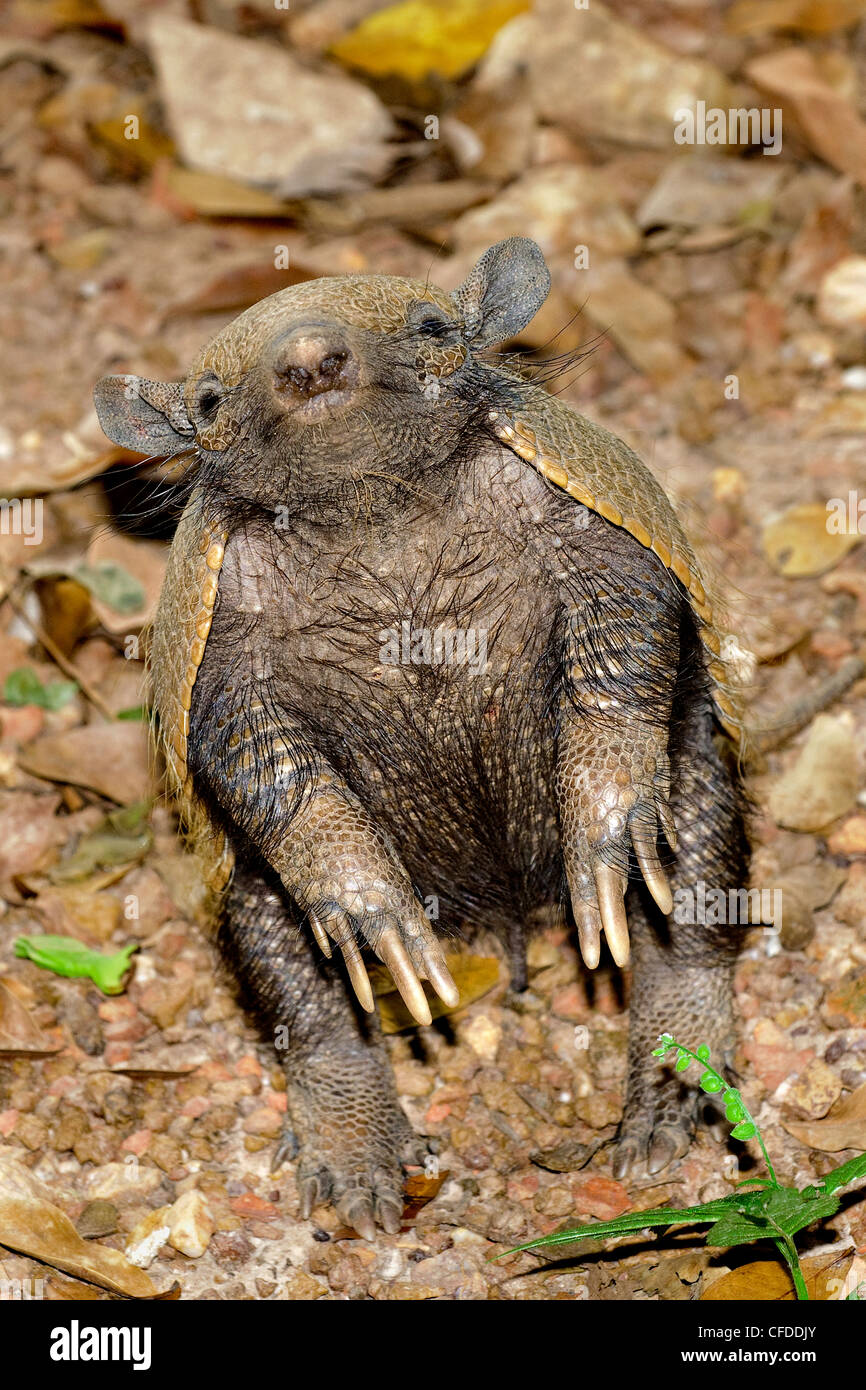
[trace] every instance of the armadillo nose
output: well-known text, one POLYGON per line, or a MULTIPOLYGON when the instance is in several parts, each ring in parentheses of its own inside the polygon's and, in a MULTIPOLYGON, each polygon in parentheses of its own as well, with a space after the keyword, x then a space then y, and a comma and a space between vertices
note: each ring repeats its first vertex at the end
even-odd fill
POLYGON ((282 401, 286 406, 300 405, 325 393, 349 390, 358 382, 358 363, 345 338, 335 331, 302 328, 294 331, 279 343, 272 362, 273 386, 282 401))

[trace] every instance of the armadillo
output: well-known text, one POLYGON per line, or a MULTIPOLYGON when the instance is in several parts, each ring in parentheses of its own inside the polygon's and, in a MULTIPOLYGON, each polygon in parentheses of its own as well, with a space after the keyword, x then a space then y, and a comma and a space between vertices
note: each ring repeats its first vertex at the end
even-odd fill
POLYGON ((591 970, 607 946, 617 966, 632 968, 627 1096, 613 1161, 618 1178, 640 1164, 655 1173, 688 1151, 696 1123, 695 1096, 672 1069, 647 1067, 647 1055, 662 1030, 730 1055, 736 930, 679 921, 671 908, 678 888, 730 889, 748 884, 748 839, 737 752, 741 721, 728 644, 706 578, 665 491, 629 447, 488 351, 523 331, 547 296, 550 277, 538 246, 523 237, 493 245, 453 294, 416 279, 364 274, 319 278, 284 289, 243 312, 203 349, 182 384, 125 376, 105 377, 94 393, 104 431, 117 443, 147 455, 191 456, 189 497, 175 535, 151 641, 153 703, 166 771, 219 903, 222 947, 265 1029, 282 1040, 289 1110, 277 1161, 295 1157, 302 1215, 326 1200, 361 1234, 399 1229, 404 1165, 421 1161, 427 1146, 402 1113, 376 1016, 368 961, 383 961, 419 1025, 431 1022, 427 986, 452 1008, 459 1001, 443 948, 450 938, 492 929, 506 946, 515 989, 525 988, 527 921, 542 908, 562 908, 591 970))

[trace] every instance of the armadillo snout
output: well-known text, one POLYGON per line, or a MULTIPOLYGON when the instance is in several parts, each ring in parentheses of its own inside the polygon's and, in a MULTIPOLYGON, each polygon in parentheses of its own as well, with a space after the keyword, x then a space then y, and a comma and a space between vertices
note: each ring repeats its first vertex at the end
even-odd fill
POLYGON ((325 393, 349 391, 359 382, 358 362, 347 340, 337 328, 303 325, 283 337, 277 345, 271 364, 273 387, 282 405, 290 409, 298 407, 325 393))

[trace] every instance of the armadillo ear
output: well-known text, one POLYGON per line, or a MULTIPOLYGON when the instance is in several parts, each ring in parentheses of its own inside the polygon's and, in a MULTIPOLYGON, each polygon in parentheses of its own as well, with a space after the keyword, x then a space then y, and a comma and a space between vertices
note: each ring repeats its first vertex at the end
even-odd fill
POLYGON ((520 332, 532 319, 547 297, 550 287, 550 275, 539 246, 527 237, 512 237, 490 247, 452 297, 464 322, 466 335, 476 349, 504 341, 520 332))
POLYGON ((94 401, 99 422, 105 434, 116 443, 135 452, 156 456, 173 454, 190 445, 194 437, 194 430, 187 416, 181 383, 168 384, 149 380, 132 375, 115 375, 100 379, 94 390, 94 401))

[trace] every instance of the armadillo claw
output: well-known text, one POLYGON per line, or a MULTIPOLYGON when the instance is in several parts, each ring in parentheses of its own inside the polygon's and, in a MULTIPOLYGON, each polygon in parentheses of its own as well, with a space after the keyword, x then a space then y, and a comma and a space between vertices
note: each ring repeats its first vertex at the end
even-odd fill
POLYGON ((656 835, 649 833, 644 825, 636 821, 630 826, 632 844, 639 867, 651 895, 662 913, 667 916, 673 909, 673 899, 670 887, 658 856, 656 844, 656 835))
POLYGON ((426 978, 447 1007, 454 1007, 459 1001, 459 992, 448 970, 442 950, 426 917, 418 910, 400 924, 400 928, 386 927, 376 938, 371 935, 370 942, 377 954, 390 971, 401 996, 415 1019, 422 1025, 428 1025, 432 1020, 428 1002, 420 981, 426 978))
POLYGON ((375 1240, 377 1221, 387 1234, 395 1235, 400 1231, 403 1209, 403 1203, 401 1194, 382 1191, 374 1176, 375 1185, 372 1190, 350 1188, 336 1200, 337 1215, 363 1239, 375 1240))
POLYGON ((369 977, 356 941, 352 934, 338 941, 352 986, 359 1001, 366 1012, 372 1013, 374 1009, 374 1002, 369 977))
POLYGON ((651 1175, 661 1171, 677 1158, 684 1156, 689 1151, 691 1135, 684 1127, 667 1126, 654 1131, 647 1157, 647 1170, 651 1175))
POLYGON ((592 874, 580 872, 577 878, 581 886, 581 893, 576 892, 573 881, 571 896, 581 955, 588 969, 594 969, 599 965, 601 945, 601 931, 605 934, 614 960, 621 968, 628 963, 630 951, 628 925, 624 903, 624 896, 627 884, 625 876, 602 861, 596 860, 592 864, 592 874))
POLYGON ((380 935, 376 943, 377 954, 390 971, 399 992, 411 1014, 419 1024, 428 1025, 433 1021, 427 999, 418 975, 407 950, 395 927, 388 927, 380 935))
POLYGON ((341 912, 332 915, 324 920, 310 910, 308 917, 314 936, 327 958, 332 954, 327 938, 331 938, 341 951, 351 985, 363 1009, 371 1014, 375 1008, 371 985, 350 918, 341 912))
POLYGON ((678 834, 673 814, 667 802, 661 797, 656 797, 656 810, 666 839, 671 850, 675 852, 678 846, 678 834))
POLYGON ((323 1167, 316 1170, 298 1174, 298 1190, 300 1215, 302 1220, 308 1220, 315 1207, 328 1201, 332 1191, 332 1179, 327 1169, 323 1167))
MULTIPOLYGON (((447 968, 444 956, 427 920, 419 911, 398 927, 390 925, 380 929, 364 930, 363 921, 359 926, 364 938, 390 972, 395 984, 409 1011, 420 1025, 429 1025, 433 1019, 421 981, 425 977, 446 1005, 453 1008, 459 1001, 459 993, 447 968)), ((322 916, 310 911, 308 917, 314 937, 325 954, 331 956, 328 935, 340 947, 352 987, 366 1012, 374 1011, 373 993, 360 950, 358 935, 352 917, 344 912, 332 913, 323 921, 322 916)))
POLYGON ((312 932, 316 941, 326 958, 330 959, 332 956, 332 951, 329 940, 324 928, 315 913, 311 911, 308 914, 308 918, 312 932))
POLYGON ((588 903, 576 901, 573 906, 581 955, 588 969, 596 969, 600 959, 600 946, 601 920, 598 911, 588 903))
MULTIPOLYGON (((373 1201, 368 1193, 357 1190, 349 1190, 336 1203, 337 1214, 346 1225, 354 1229, 361 1238, 370 1241, 376 1240, 376 1228, 373 1201)), ((399 1220, 396 1228, 399 1230, 399 1220)))
POLYGON ((627 884, 626 878, 608 865, 600 861, 594 868, 594 875, 602 924, 613 959, 618 966, 623 967, 628 964, 630 947, 628 925, 624 903, 624 897, 627 884))
POLYGON ((423 977, 428 980, 439 997, 450 1008, 456 1007, 459 1002, 459 991, 447 967, 444 955, 437 941, 434 939, 425 945, 421 953, 421 959, 423 970, 423 977))

